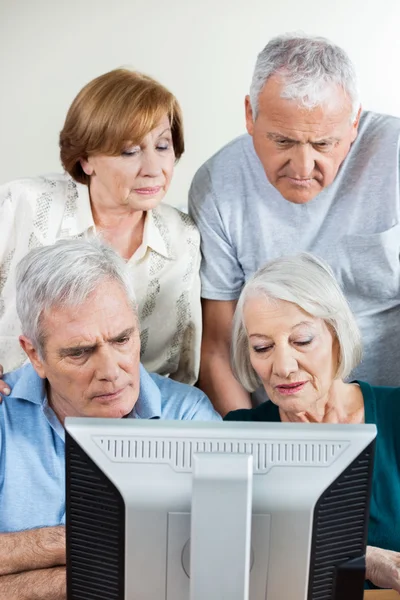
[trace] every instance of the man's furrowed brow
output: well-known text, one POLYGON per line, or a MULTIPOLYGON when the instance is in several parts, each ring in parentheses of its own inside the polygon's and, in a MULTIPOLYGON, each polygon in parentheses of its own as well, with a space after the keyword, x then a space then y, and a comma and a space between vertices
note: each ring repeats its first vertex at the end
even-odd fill
POLYGON ((119 334, 108 339, 109 342, 116 342, 124 338, 129 337, 135 332, 136 328, 133 326, 124 330, 120 333, 119 334))
POLYGON ((286 141, 293 143, 297 141, 291 138, 290 138, 283 134, 268 132, 267 134, 267 138, 273 141, 283 140, 286 141))
POLYGON ((79 352, 88 352, 92 351, 96 348, 97 344, 80 344, 82 345, 73 346, 65 348, 61 348, 58 352, 59 356, 63 358, 67 357, 79 352))

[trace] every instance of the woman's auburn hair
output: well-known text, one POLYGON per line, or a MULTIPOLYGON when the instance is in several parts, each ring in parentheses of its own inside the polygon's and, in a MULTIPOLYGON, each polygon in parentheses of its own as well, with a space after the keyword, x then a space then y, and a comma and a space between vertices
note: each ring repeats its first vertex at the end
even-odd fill
POLYGON ((125 69, 116 69, 93 79, 81 90, 71 104, 59 139, 61 164, 74 180, 80 183, 88 184, 90 178, 82 169, 81 160, 93 155, 102 154, 113 156, 119 155, 127 143, 135 145, 141 143, 143 139, 159 122, 167 113, 170 123, 175 156, 178 161, 184 151, 184 141, 182 115, 180 107, 174 95, 162 85, 150 77, 138 72, 125 69))

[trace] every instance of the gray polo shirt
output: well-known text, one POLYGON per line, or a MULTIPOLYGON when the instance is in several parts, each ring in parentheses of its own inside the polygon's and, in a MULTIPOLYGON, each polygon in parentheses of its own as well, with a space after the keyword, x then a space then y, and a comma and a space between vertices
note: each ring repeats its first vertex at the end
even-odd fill
POLYGON ((236 300, 246 280, 264 263, 277 257, 307 251, 323 258, 330 264, 355 314, 363 336, 364 360, 351 376, 376 385, 400 386, 400 209, 399 178, 400 118, 363 111, 358 135, 332 184, 308 203, 300 205, 289 202, 269 183, 254 149, 251 136, 245 135, 232 141, 206 162, 196 173, 190 190, 189 211, 200 231, 202 238, 202 297, 207 299, 236 300))

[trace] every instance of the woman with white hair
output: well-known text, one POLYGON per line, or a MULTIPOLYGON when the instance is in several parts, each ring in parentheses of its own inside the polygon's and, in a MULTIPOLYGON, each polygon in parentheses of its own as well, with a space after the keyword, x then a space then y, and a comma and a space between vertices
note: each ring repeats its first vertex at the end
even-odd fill
POLYGON ((232 339, 232 359, 235 376, 250 393, 262 384, 270 401, 265 402, 255 408, 232 411, 226 416, 226 420, 337 423, 375 423, 378 429, 368 536, 366 578, 376 586, 393 588, 400 593, 400 479, 398 475, 400 466, 400 388, 374 387, 362 381, 346 381, 351 372, 359 363, 362 355, 361 338, 355 319, 331 270, 325 263, 309 254, 304 253, 293 257, 282 257, 267 264, 256 272, 243 289, 235 311, 232 339))

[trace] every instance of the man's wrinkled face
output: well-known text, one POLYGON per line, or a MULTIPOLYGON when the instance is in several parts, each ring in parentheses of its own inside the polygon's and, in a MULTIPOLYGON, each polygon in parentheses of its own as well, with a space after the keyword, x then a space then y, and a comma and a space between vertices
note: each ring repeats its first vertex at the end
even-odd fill
POLYGON ((40 376, 47 379, 49 402, 62 423, 65 416, 110 417, 123 417, 131 411, 137 401, 140 383, 139 378, 140 342, 138 325, 136 315, 123 290, 115 281, 103 281, 86 301, 78 307, 56 307, 43 314, 41 322, 45 338, 44 356, 42 360, 34 350, 29 356, 34 367, 40 376))
POLYGON ((246 99, 246 124, 248 132, 253 138, 254 147, 269 181, 282 195, 286 200, 298 204, 306 203, 311 200, 323 189, 332 183, 357 134, 359 116, 351 123, 352 105, 342 89, 338 87, 332 89, 332 97, 329 105, 323 105, 310 109, 301 106, 296 101, 282 98, 283 82, 279 76, 272 76, 266 83, 259 96, 259 107, 257 116, 254 121, 248 96, 246 99))

